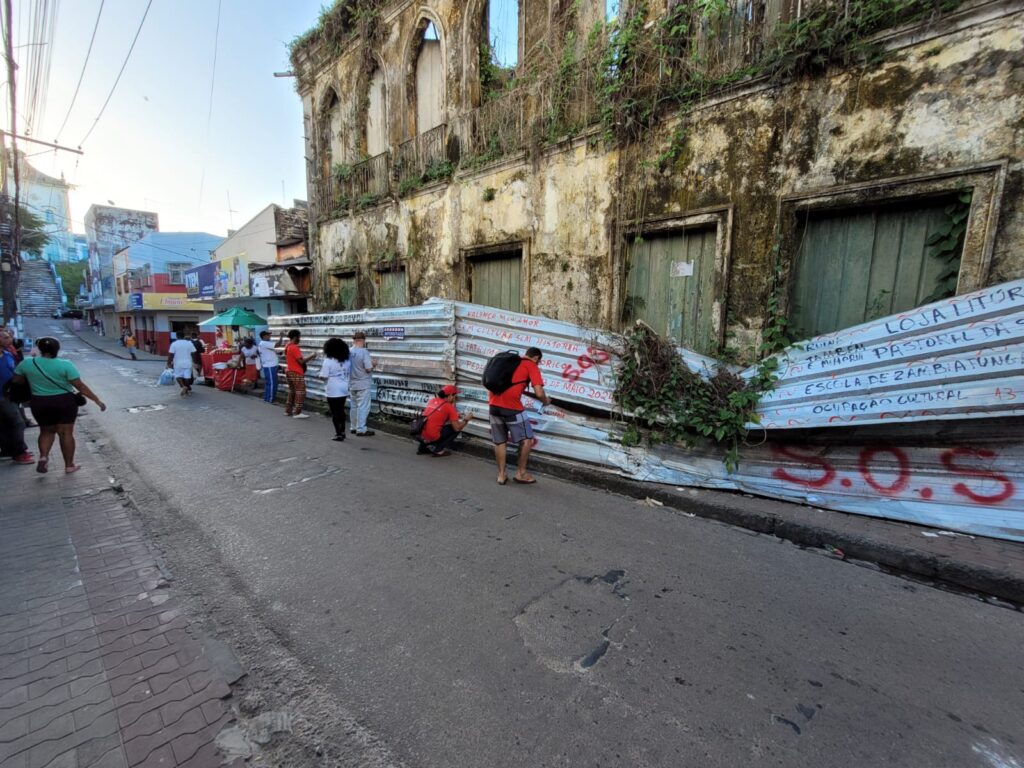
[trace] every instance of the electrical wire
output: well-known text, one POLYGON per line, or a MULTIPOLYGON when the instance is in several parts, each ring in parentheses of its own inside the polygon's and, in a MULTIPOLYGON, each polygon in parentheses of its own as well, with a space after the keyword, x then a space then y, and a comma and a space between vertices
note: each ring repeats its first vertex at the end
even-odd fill
POLYGON ((143 26, 153 2, 153 0, 149 0, 130 47, 123 63, 111 89, 100 111, 89 130, 79 143, 79 148, 85 143, 95 128, 105 111, 113 95, 122 76, 142 30, 143 26))
POLYGON ((211 73, 206 133, 204 144, 203 159, 199 196, 199 206, 201 209, 205 181, 206 163, 206 158, 209 146, 210 129, 212 117, 214 91, 218 50, 219 31, 221 16, 222 0, 218 0, 213 53, 213 61, 211 73))
POLYGON ((60 136, 67 124, 78 95, 90 57, 100 21, 105 1, 106 0, 100 0, 100 3, 86 55, 73 96, 63 121, 57 132, 54 143, 59 143, 60 136))

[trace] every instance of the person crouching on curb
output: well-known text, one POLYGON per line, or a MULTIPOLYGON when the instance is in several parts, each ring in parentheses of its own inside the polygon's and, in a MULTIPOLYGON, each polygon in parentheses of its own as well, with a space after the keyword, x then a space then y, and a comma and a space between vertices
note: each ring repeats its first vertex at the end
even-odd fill
POLYGON ((462 418, 455 407, 455 401, 460 392, 454 385, 446 385, 439 390, 438 394, 427 403, 422 414, 426 420, 419 438, 418 455, 430 454, 435 457, 449 456, 451 452, 448 448, 472 419, 471 413, 462 418))
POLYGON ((289 389, 285 409, 285 415, 295 418, 309 418, 307 414, 302 413, 306 395, 305 376, 308 363, 317 357, 316 351, 304 357, 299 344, 301 337, 300 330, 294 329, 288 332, 289 343, 285 346, 286 374, 289 389))
POLYGON ((524 412, 521 397, 527 386, 532 386, 535 398, 550 406, 551 400, 544 391, 543 380, 538 365, 543 355, 537 347, 527 349, 512 377, 513 386, 499 394, 489 393, 489 422, 498 469, 497 483, 504 486, 509 481, 506 472, 507 444, 510 440, 518 445, 518 455, 517 470, 512 480, 520 484, 532 484, 537 482, 527 471, 527 463, 534 442, 532 427, 524 412))

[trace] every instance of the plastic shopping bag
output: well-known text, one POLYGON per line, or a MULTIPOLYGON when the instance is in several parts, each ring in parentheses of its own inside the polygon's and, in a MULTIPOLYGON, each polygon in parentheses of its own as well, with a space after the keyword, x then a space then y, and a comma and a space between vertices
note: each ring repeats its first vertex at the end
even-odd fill
POLYGON ((159 378, 159 385, 174 385, 174 377, 173 372, 170 368, 165 368, 162 372, 159 378))

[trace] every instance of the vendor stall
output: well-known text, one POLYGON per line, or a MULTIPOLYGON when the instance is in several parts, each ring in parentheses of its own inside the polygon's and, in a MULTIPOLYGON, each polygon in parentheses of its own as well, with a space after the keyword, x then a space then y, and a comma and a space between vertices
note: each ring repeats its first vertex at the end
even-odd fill
MULTIPOLYGON (((203 371, 206 381, 212 383, 219 389, 225 391, 250 390, 255 384, 260 370, 255 366, 245 366, 237 347, 223 349, 214 349, 202 355, 203 371)), ((238 334, 240 328, 254 328, 266 326, 266 320, 250 310, 239 307, 233 307, 199 324, 206 327, 231 328, 234 334, 238 334)))

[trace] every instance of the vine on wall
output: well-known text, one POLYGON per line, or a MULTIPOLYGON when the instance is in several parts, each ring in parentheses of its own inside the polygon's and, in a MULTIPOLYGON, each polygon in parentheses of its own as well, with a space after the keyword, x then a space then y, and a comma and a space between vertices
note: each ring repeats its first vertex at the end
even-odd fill
POLYGON ((626 429, 622 441, 625 446, 638 445, 646 438, 650 443, 678 443, 691 444, 700 439, 712 440, 725 448, 725 465, 731 471, 738 466, 740 448, 746 438, 748 425, 760 422, 756 410, 762 396, 776 382, 779 361, 775 354, 789 345, 786 319, 782 311, 782 273, 780 265, 776 269, 769 301, 769 320, 764 329, 758 353, 760 360, 752 377, 746 380, 722 365, 705 377, 692 371, 684 363, 672 341, 658 335, 646 324, 639 322, 625 335, 625 349, 620 352, 622 361, 617 371, 616 401, 628 416, 626 429))

